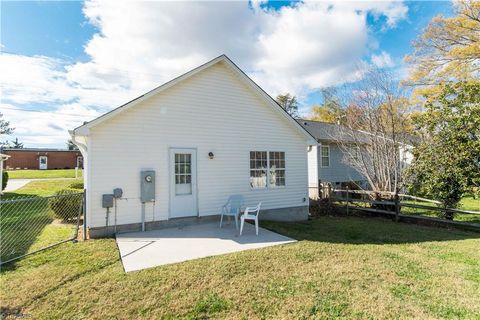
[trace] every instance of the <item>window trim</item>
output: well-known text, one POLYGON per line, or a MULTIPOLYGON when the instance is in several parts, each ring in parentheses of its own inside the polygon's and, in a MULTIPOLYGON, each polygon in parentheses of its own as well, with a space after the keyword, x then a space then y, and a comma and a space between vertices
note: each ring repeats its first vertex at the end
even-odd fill
POLYGON ((330 157, 331 159, 330 146, 328 145, 320 145, 320 165, 322 168, 326 168, 330 167, 331 162, 330 157), (322 153, 322 148, 327 148, 328 150, 328 158, 327 156, 328 161, 328 165, 326 166, 323 165, 323 159, 324 157, 322 153))
POLYGON ((185 153, 175 152, 174 155, 174 173, 173 171, 175 189, 174 191, 176 196, 191 195, 193 194, 193 185, 192 178, 193 180, 192 165, 192 154, 190 153, 185 153), (190 190, 189 194, 188 192, 177 193, 177 185, 188 185, 186 184, 190 184, 190 190), (188 164, 190 168, 190 172, 178 172, 177 174, 177 165, 181 165, 183 164, 185 170, 187 164, 188 164), (177 177, 184 177, 185 183, 179 182, 181 183, 177 183, 177 177), (187 177, 190 177, 190 181, 189 183, 185 182, 187 181, 187 177), (180 155, 178 163, 177 161, 177 155, 180 155), (187 162, 187 158, 190 158, 190 162, 187 162), (184 157, 184 159, 181 158, 184 157), (186 156, 188 155, 189 157, 186 156))
POLYGON ((287 187, 287 155, 286 157, 287 152, 286 151, 282 151, 266 149, 262 150, 256 149, 254 150, 250 150, 248 151, 249 159, 248 164, 249 162, 248 169, 248 177, 249 177, 248 181, 249 188, 252 190, 259 190, 278 189, 282 189, 287 187), (251 185, 250 181, 249 181, 251 177, 250 174, 251 169, 250 168, 250 152, 266 152, 267 154, 266 183, 265 187, 258 187, 256 188, 251 185), (284 158, 285 164, 284 168, 279 169, 285 171, 284 179, 286 184, 282 186, 270 185, 269 180, 270 182, 270 152, 283 152, 284 154, 284 158))
MULTIPOLYGON (((269 151, 261 150, 251 150, 247 153, 249 154, 248 167, 248 184, 251 190, 264 190, 268 189, 268 181, 269 175, 268 171, 269 161, 269 151), (266 170, 265 168, 266 174, 266 180, 265 187, 253 187, 250 182, 251 177, 252 179, 251 172, 252 170, 250 166, 251 159, 250 154, 252 152, 266 152, 267 166, 266 170)), ((262 169, 252 169, 255 170, 259 171, 262 169)))
POLYGON ((286 152, 284 151, 271 151, 270 150, 266 152, 268 152, 267 163, 268 167, 267 178, 267 187, 274 189, 285 188, 286 186, 286 180, 287 182, 286 175, 287 170, 286 167, 286 152), (276 185, 271 185, 270 183, 271 173, 270 175, 271 170, 270 161, 270 152, 277 152, 281 153, 283 152, 284 156, 284 158, 283 160, 285 165, 281 168, 278 168, 278 170, 282 170, 286 173, 284 173, 284 178, 285 184, 283 185, 278 186, 276 185))

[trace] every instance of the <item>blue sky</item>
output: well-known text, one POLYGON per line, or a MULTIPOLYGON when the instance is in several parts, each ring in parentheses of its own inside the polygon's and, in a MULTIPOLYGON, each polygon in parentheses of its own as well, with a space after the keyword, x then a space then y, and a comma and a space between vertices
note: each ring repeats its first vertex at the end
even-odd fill
MULTIPOLYGON (((165 81, 182 71, 222 53, 226 53, 271 94, 287 91, 298 93, 303 104, 302 113, 307 114, 309 106, 322 101, 317 87, 330 84, 335 85, 348 76, 349 65, 340 65, 334 57, 349 51, 348 41, 357 37, 354 24, 337 38, 345 37, 347 44, 338 45, 338 53, 332 52, 330 56, 321 57, 317 74, 310 75, 319 81, 302 84, 300 80, 290 84, 287 79, 273 83, 274 73, 268 71, 291 61, 288 56, 276 56, 268 52, 258 55, 260 49, 244 50, 245 46, 235 44, 244 40, 247 45, 252 41, 251 35, 259 30, 265 37, 254 36, 267 42, 259 41, 259 48, 277 45, 278 36, 269 38, 269 35, 282 30, 266 22, 259 22, 258 13, 254 18, 248 11, 249 3, 233 3, 229 5, 205 2, 186 7, 198 6, 192 14, 206 8, 206 14, 213 14, 219 21, 204 32, 217 32, 218 26, 229 22, 227 17, 224 21, 218 17, 238 13, 238 23, 244 23, 245 34, 238 32, 238 41, 231 41, 232 35, 214 42, 191 45, 192 40, 200 43, 198 31, 183 23, 183 16, 178 19, 177 30, 185 31, 185 47, 171 48, 174 42, 159 34, 158 41, 165 41, 157 48, 141 49, 136 52, 129 52, 120 57, 114 53, 123 42, 136 41, 145 34, 144 43, 148 43, 151 31, 155 32, 156 22, 150 25, 133 23, 126 26, 122 19, 116 19, 112 10, 90 2, 86 9, 83 2, 68 1, 26 2, 2 2, 1 3, 1 32, 2 58, 8 67, 17 62, 25 73, 25 90, 20 93, 19 83, 2 83, 13 88, 5 91, 0 109, 17 129, 16 134, 7 138, 12 141, 16 136, 28 146, 50 146, 63 147, 67 136, 67 129, 110 109, 132 97, 165 81), (171 51, 164 59, 169 59, 168 68, 160 66, 154 67, 148 63, 164 52, 167 46, 171 51), (172 63, 171 59, 191 47, 192 53, 172 63), (150 55, 150 59, 138 65, 136 53, 140 58, 150 55), (339 65, 322 75, 320 71, 335 63, 339 65), (25 115, 35 115, 31 123, 25 123, 25 115), (96 103, 95 96, 110 102, 101 104, 96 103), (345 73, 335 79, 335 70, 345 73), (40 121, 42 113, 36 111, 45 111, 45 120, 40 121), (28 74, 36 81, 29 83, 28 74), (56 116, 63 121, 52 121, 56 116), (32 110, 27 113, 18 109, 32 110), (109 63, 118 58, 118 63, 109 63), (136 63, 128 63, 133 58, 136 63)), ((355 46, 352 42, 352 51, 358 50, 355 59, 371 62, 374 56, 388 55, 390 67, 400 72, 404 67, 402 60, 405 55, 412 52, 411 43, 436 14, 452 15, 451 2, 436 2, 421 1, 402 3, 409 11, 403 15, 397 14, 399 8, 384 8, 380 2, 365 8, 365 24, 366 31, 358 34, 358 38, 366 37, 355 46), (393 25, 389 25, 389 20, 396 19, 393 25)), ((263 3, 260 8, 280 10, 291 5, 289 1, 263 3)), ((318 34, 310 34, 306 41, 327 37, 321 30, 322 25, 314 24, 311 29, 318 30, 318 34)), ((148 20, 151 9, 136 8, 132 15, 138 14, 148 20)), ((331 39, 321 39, 320 48, 330 41, 336 42, 336 30, 340 27, 333 27, 331 39)), ((314 63, 315 57, 303 57, 295 51, 298 60, 314 63)), ((292 35, 303 27, 309 33, 308 25, 293 26, 292 35)), ((332 21, 336 23, 347 10, 341 9, 332 21)), ((304 76, 291 71, 290 79, 304 76)), ((304 9, 304 13, 308 18, 309 12, 317 9, 304 9)), ((284 19, 288 22, 289 15, 285 9, 284 19)), ((319 17, 329 19, 328 12, 319 17)), ((237 30, 232 27, 231 34, 237 35, 237 30)), ((164 8, 159 8, 158 14, 165 12, 164 8)), ((225 35, 230 31, 226 26, 225 35)), ((206 21, 213 20, 206 16, 206 21)))
POLYGON ((84 60, 88 58, 83 49, 85 44, 92 36, 96 30, 85 18, 82 12, 83 3, 75 1, 55 2, 57 1, 37 2, 24 1, 20 2, 10 1, 12 2, 2 2, 1 19, 2 26, 1 43, 4 45, 3 50, 28 55, 44 55, 54 57, 76 60, 84 60))

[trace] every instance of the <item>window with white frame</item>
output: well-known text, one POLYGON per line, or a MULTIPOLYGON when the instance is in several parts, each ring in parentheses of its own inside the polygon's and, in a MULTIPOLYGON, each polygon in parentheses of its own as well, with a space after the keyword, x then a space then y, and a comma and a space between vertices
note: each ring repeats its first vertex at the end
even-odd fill
POLYGON ((191 180, 192 176, 191 167, 191 154, 175 153, 175 195, 185 195, 192 194, 192 185, 191 180))
POLYGON ((322 145, 320 151, 321 149, 321 166, 324 167, 329 167, 330 163, 330 147, 327 145, 322 145))
POLYGON ((270 176, 269 181, 269 185, 273 187, 285 186, 285 152, 269 152, 269 165, 270 171, 269 169, 270 176))
POLYGON ((273 151, 269 152, 265 151, 250 151, 250 186, 255 189, 259 188, 276 187, 285 186, 285 152, 273 151))
POLYGON ((267 184, 267 151, 250 151, 250 184, 252 188, 265 188, 267 184))

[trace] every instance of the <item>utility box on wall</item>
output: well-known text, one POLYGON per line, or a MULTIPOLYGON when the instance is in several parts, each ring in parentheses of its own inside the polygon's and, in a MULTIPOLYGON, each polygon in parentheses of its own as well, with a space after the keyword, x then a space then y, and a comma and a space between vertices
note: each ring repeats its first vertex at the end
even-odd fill
POLYGON ((103 194, 102 197, 102 207, 105 208, 109 208, 113 207, 113 201, 114 197, 113 194, 103 194))
POLYGON ((155 201, 155 171, 151 170, 144 170, 146 171, 141 171, 141 203, 155 201))

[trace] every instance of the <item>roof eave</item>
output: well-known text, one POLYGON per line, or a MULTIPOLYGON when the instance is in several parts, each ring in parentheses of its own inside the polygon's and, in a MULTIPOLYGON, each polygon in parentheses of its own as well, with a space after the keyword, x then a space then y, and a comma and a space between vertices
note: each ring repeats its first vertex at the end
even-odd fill
POLYGON ((229 65, 238 75, 254 89, 262 95, 264 99, 270 103, 275 108, 300 132, 305 136, 309 145, 317 145, 317 140, 290 115, 269 95, 257 84, 251 79, 231 60, 224 54, 223 54, 171 80, 136 98, 85 124, 74 129, 72 134, 76 135, 85 136, 89 134, 90 129, 122 112, 127 110, 147 99, 173 86, 179 82, 221 61, 223 61, 229 65))

